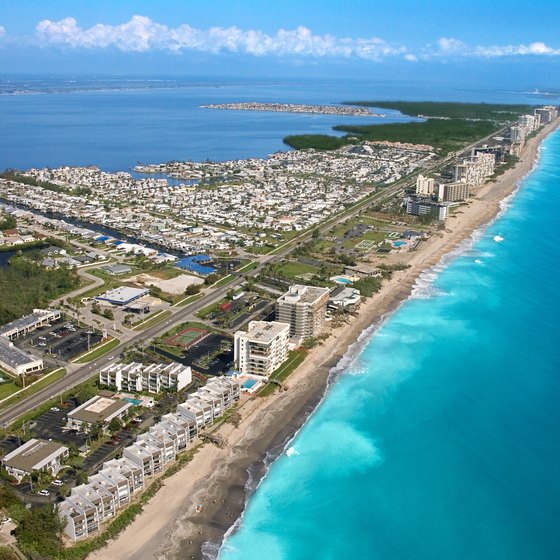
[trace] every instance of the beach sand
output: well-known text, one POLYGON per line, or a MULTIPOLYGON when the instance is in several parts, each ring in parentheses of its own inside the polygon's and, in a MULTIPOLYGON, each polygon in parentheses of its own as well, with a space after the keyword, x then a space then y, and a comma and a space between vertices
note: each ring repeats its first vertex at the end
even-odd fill
POLYGON ((89 556, 90 560, 145 560, 157 558, 202 558, 202 543, 213 543, 216 550, 226 532, 241 514, 246 498, 246 486, 249 475, 257 482, 265 472, 265 459, 278 454, 323 397, 331 371, 365 329, 379 322, 408 298, 419 274, 436 264, 476 229, 487 224, 499 213, 501 201, 515 190, 518 184, 533 169, 541 140, 559 125, 557 121, 542 129, 539 134, 528 142, 517 165, 507 171, 494 183, 489 183, 479 189, 475 196, 446 222, 446 230, 434 235, 413 253, 402 255, 402 260, 410 264, 410 268, 393 274, 379 292, 362 304, 357 315, 349 317, 345 326, 339 329, 322 345, 312 349, 304 362, 287 380, 288 389, 266 398, 255 398, 244 404, 240 412, 242 419, 238 427, 226 423, 218 430, 228 441, 228 445, 221 449, 211 444, 204 445, 185 468, 165 481, 165 485, 145 507, 143 512, 123 533, 104 548, 89 556), (197 513, 197 505, 203 506, 197 513))

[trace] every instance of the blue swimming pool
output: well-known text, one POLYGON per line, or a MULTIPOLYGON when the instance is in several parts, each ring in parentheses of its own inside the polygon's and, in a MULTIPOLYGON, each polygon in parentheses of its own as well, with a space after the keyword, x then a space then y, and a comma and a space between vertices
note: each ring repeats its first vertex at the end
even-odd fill
POLYGON ((354 283, 350 279, 342 277, 336 277, 332 279, 334 282, 342 284, 350 284, 354 283))
POLYGON ((252 379, 248 379, 243 382, 242 387, 246 389, 251 389, 257 382, 257 380, 252 379))
POLYGON ((137 399, 131 398, 124 399, 131 403, 135 406, 138 406, 142 404, 142 401, 137 399))
POLYGON ((398 247, 400 247, 407 244, 405 241, 395 241, 394 243, 393 241, 393 246, 398 247))

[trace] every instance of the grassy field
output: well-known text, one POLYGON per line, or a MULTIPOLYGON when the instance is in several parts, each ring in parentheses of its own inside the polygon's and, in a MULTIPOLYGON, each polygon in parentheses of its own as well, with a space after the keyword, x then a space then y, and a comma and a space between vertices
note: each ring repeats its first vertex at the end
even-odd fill
POLYGON ((303 263, 298 262, 294 261, 289 261, 276 266, 275 271, 278 275, 283 276, 289 278, 296 278, 299 276, 306 274, 316 274, 320 271, 317 267, 303 263))
MULTIPOLYGON (((290 351, 288 358, 285 363, 271 374, 270 378, 282 382, 305 360, 307 353, 304 349, 290 351)), ((277 386, 271 383, 267 383, 258 393, 259 396, 267 396, 273 393, 277 386)))
POLYGON ((0 385, 0 400, 6 398, 19 390, 19 388, 13 381, 9 381, 11 382, 4 383, 0 385))
POLYGON ((89 353, 73 361, 78 364, 83 364, 88 363, 97 358, 105 354, 119 345, 120 342, 119 339, 113 339, 108 342, 100 346, 89 353))
POLYGON ((6 401, 0 405, 1 408, 12 405, 19 400, 20 400, 34 394, 40 390, 61 378, 66 374, 66 370, 62 368, 52 372, 24 390, 6 401))

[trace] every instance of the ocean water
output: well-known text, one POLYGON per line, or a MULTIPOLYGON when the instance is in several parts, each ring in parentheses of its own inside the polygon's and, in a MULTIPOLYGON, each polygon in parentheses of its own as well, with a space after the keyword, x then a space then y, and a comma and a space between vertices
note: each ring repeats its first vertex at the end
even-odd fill
POLYGON ((0 77, 0 169, 92 165, 108 171, 126 170, 139 163, 158 163, 172 160, 217 161, 249 157, 262 157, 287 147, 282 140, 289 134, 336 134, 331 127, 338 124, 401 122, 406 119, 388 110, 386 119, 347 118, 338 116, 215 110, 201 109, 203 104, 251 101, 320 104, 335 104, 346 100, 373 99, 443 100, 524 103, 548 103, 552 99, 521 92, 467 90, 438 83, 321 80, 241 81, 211 79, 143 78, 134 79, 112 78, 17 77, 0 77))
POLYGON ((558 131, 544 142, 539 163, 500 218, 433 269, 422 275, 411 297, 375 333, 368 332, 339 367, 339 375, 320 406, 274 464, 250 500, 238 528, 223 544, 218 560, 370 559, 375 560, 550 560, 560 558, 559 524, 560 520, 560 294, 558 287, 560 248, 556 226, 560 192, 560 135, 558 131))

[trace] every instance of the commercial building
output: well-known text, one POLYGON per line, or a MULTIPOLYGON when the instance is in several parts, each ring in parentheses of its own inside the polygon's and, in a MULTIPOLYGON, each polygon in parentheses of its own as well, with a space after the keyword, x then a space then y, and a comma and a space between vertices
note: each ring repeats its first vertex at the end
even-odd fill
POLYGON ((159 393, 163 390, 171 390, 180 391, 189 385, 192 381, 192 371, 190 367, 178 363, 145 365, 136 361, 128 364, 114 363, 101 370, 99 374, 99 384, 113 387, 121 391, 159 393))
POLYGON ((2 336, 10 340, 12 340, 35 330, 40 327, 49 325, 61 318, 61 312, 58 310, 52 310, 34 309, 32 313, 19 319, 17 319, 0 327, 0 337, 2 336))
POLYGON ((129 274, 132 272, 132 268, 130 266, 121 264, 110 265, 102 266, 101 269, 108 274, 113 275, 118 275, 129 274))
POLYGON ((470 183, 460 182, 446 183, 440 183, 438 186, 438 194, 437 199, 441 202, 452 202, 466 200, 470 195, 470 183))
POLYGON ((276 320, 282 323, 286 323, 290 325, 290 336, 300 340, 311 338, 318 335, 323 328, 330 291, 328 288, 315 287, 302 285, 293 285, 286 294, 277 299, 276 310, 276 320))
POLYGON ((14 477, 20 482, 23 477, 35 471, 44 471, 55 477, 61 467, 61 460, 68 455, 69 451, 67 447, 54 442, 37 439, 31 439, 7 455, 2 459, 2 463, 7 472, 14 477))
POLYGON ((110 303, 111 304, 121 306, 125 306, 149 293, 149 289, 143 288, 135 288, 123 286, 108 291, 100 295, 95 297, 96 300, 110 303))
POLYGON ((127 411, 132 405, 130 402, 98 395, 96 395, 67 414, 67 428, 84 432, 90 432, 94 425, 100 425, 105 428, 113 419, 117 419, 122 420, 127 411))
POLYGON ((290 324, 280 322, 250 321, 247 332, 237 331, 234 336, 234 359, 237 369, 243 373, 268 377, 287 359, 290 334, 290 324))
POLYGON ((41 371, 44 367, 43 360, 25 352, 14 346, 13 342, 0 335, 0 368, 4 369, 9 372, 15 375, 22 376, 41 371))

